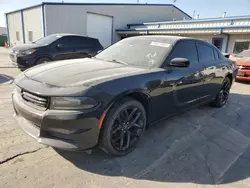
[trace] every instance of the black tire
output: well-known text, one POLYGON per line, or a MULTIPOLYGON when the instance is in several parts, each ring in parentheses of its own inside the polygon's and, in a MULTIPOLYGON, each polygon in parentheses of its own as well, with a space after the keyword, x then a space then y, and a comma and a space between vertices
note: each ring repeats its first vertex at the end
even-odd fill
POLYGON ((105 119, 103 126, 103 130, 101 140, 101 149, 110 154, 116 156, 122 156, 126 155, 134 150, 145 130, 147 120, 146 119, 146 113, 143 105, 139 102, 131 98, 125 98, 114 104, 112 108, 109 111, 105 119))
POLYGON ((44 63, 49 62, 52 60, 49 58, 43 57, 45 58, 40 58, 36 60, 35 65, 43 64, 44 63))
POLYGON ((228 99, 231 86, 231 84, 232 84, 230 79, 228 78, 230 77, 226 77, 223 82, 221 86, 221 89, 217 95, 215 99, 212 103, 212 106, 219 108, 224 106, 226 103, 228 99))

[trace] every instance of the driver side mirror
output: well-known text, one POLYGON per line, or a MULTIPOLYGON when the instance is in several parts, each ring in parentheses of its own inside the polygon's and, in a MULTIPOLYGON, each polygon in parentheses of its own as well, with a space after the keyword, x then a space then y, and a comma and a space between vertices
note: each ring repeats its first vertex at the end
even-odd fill
POLYGON ((171 60, 169 66, 176 67, 184 67, 182 68, 187 67, 190 65, 190 61, 188 59, 184 58, 175 58, 171 60))

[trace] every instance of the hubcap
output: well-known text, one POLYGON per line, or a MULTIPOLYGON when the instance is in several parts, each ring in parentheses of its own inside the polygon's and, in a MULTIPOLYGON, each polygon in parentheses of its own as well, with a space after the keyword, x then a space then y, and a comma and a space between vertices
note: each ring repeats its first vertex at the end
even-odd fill
POLYGON ((144 118, 140 109, 136 107, 128 107, 124 109, 117 115, 117 116, 112 127, 111 139, 113 147, 118 151, 123 151, 127 150, 135 145, 138 141, 144 130, 145 119, 144 118))
POLYGON ((225 104, 227 102, 229 95, 229 93, 231 85, 229 80, 227 78, 223 84, 219 95, 219 99, 221 104, 225 104))

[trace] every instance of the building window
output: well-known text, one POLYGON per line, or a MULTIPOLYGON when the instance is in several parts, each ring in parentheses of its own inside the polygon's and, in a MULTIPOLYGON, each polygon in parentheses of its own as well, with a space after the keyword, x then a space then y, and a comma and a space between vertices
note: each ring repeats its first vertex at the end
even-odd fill
POLYGON ((17 30, 16 33, 16 41, 20 41, 20 34, 17 30))
POLYGON ((28 31, 28 38, 29 42, 33 42, 33 31, 28 31))
POLYGON ((248 50, 250 47, 250 41, 235 41, 234 50, 233 48, 233 53, 236 53, 237 54, 243 51, 244 50, 248 50))

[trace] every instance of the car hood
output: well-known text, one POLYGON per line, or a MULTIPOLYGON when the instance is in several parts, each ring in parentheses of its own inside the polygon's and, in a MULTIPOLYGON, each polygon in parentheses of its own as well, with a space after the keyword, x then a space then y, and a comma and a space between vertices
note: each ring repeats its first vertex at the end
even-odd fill
POLYGON ((51 85, 64 87, 84 85, 87 86, 93 86, 99 83, 127 76, 141 73, 146 71, 146 69, 139 68, 101 60, 85 58, 86 59, 77 59, 60 61, 48 63, 41 65, 39 65, 24 72, 25 76, 33 80, 47 84, 51 85))
POLYGON ((248 57, 244 57, 246 58, 238 58, 236 61, 237 65, 244 66, 250 66, 250 58, 248 57))
POLYGON ((12 48, 13 51, 23 51, 36 48, 41 47, 42 46, 34 43, 31 44, 23 44, 17 45, 12 48))

